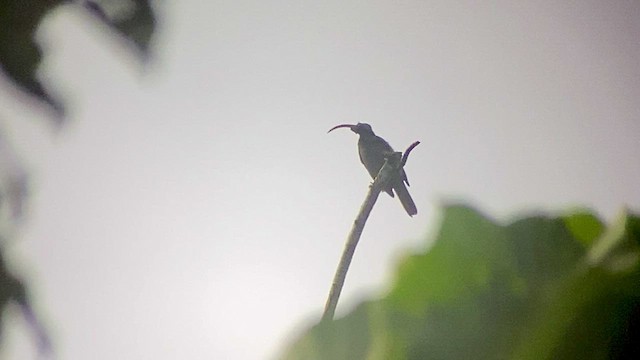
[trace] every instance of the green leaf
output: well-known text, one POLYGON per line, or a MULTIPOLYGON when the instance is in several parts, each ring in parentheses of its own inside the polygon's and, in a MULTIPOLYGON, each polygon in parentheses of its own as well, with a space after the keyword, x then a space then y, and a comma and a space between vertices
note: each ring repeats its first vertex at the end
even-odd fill
POLYGON ((563 219, 567 227, 574 237, 580 241, 585 247, 589 247, 604 231, 604 225, 601 220, 591 213, 585 210, 580 210, 564 217, 563 219))
POLYGON ((397 305, 413 310, 422 309, 426 303, 446 303, 462 295, 489 286, 491 272, 501 268, 507 269, 513 260, 508 252, 505 232, 497 225, 471 208, 454 205, 445 209, 443 223, 437 241, 429 252, 408 257, 400 264, 397 279, 388 299, 397 305))

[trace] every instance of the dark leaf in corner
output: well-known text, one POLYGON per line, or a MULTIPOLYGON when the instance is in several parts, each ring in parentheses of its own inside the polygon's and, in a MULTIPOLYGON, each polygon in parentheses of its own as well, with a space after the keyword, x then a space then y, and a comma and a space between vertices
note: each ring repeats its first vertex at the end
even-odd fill
MULTIPOLYGON (((31 0, 6 0, 0 2, 0 68, 1 72, 22 91, 38 99, 49 106, 55 115, 54 119, 61 123, 64 113, 64 104, 46 89, 37 78, 37 69, 42 57, 42 49, 35 41, 34 37, 39 25, 46 16, 59 5, 68 3, 68 1, 56 0, 43 1, 31 0)), ((137 0, 131 1, 122 0, 108 2, 111 8, 121 10, 112 16, 104 9, 100 1, 89 1, 81 2, 83 7, 112 30, 130 42, 137 51, 140 58, 145 62, 149 57, 150 42, 156 26, 156 19, 152 8, 148 0, 137 0)))

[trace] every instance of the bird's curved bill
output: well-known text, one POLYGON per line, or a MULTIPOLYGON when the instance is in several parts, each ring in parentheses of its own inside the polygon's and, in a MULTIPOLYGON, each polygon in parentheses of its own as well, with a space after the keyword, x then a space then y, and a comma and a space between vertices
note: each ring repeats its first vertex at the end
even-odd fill
POLYGON ((341 124, 336 126, 335 126, 328 131, 327 133, 328 133, 336 129, 341 128, 347 128, 351 129, 356 125, 348 124, 341 124))

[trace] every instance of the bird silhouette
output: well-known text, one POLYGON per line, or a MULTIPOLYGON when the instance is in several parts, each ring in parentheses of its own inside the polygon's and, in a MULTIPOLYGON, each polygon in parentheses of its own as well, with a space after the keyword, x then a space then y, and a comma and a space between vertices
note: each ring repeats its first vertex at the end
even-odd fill
MULTIPOLYGON (((360 160, 372 178, 375 179, 385 162, 385 158, 388 153, 394 152, 393 148, 382 138, 376 135, 369 124, 363 123, 354 124, 344 124, 338 125, 329 130, 329 132, 339 128, 348 128, 353 132, 359 135, 358 149, 360 160)), ((399 173, 395 178, 391 179, 383 190, 394 198, 394 191, 406 211, 410 216, 417 215, 417 208, 406 187, 409 183, 404 169, 401 169, 399 173)))

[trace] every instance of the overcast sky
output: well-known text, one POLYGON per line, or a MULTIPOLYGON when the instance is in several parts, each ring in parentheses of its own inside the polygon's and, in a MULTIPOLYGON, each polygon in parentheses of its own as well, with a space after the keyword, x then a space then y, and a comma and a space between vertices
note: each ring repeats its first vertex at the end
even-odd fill
MULTIPOLYGON (((91 23, 90 18, 71 6, 60 8, 43 25, 38 34, 48 53, 40 73, 52 90, 68 99, 69 123, 59 132, 52 132, 43 114, 2 83, 0 89, 3 126, 27 164, 32 183, 29 219, 12 251, 51 330, 59 359, 262 359, 276 356, 292 334, 320 315, 349 228, 371 181, 357 158, 357 136, 345 129, 325 134, 335 124, 365 122, 400 151, 420 139, 406 168, 419 215, 409 218, 398 201, 382 194, 369 220, 347 278, 338 313, 344 314, 364 296, 383 295, 396 262, 408 251, 425 248, 438 220, 438 209, 444 201, 463 200, 504 221, 532 210, 559 212, 587 205, 609 220, 625 205, 640 211, 640 1, 496 1, 491 4, 468 1, 245 1, 164 1, 154 61, 144 74, 122 43, 91 23)), ((10 360, 34 354, 28 331, 18 318, 6 334, 3 355, 10 360)))

